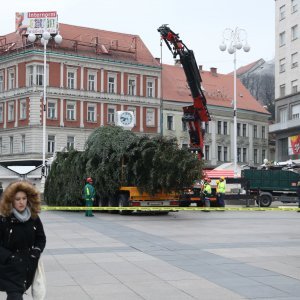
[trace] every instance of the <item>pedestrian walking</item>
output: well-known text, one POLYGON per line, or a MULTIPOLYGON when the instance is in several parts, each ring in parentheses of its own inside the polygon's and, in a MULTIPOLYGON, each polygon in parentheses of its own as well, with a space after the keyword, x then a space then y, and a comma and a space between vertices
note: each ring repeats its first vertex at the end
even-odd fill
POLYGON ((223 176, 221 176, 219 181, 218 190, 219 191, 218 195, 219 203, 220 207, 225 207, 225 199, 224 201, 226 189, 226 184, 225 177, 223 176))
POLYGON ((0 290, 7 292, 7 300, 22 300, 25 292, 32 284, 40 256, 44 249, 46 244, 46 238, 41 220, 38 215, 41 208, 40 196, 38 190, 30 183, 26 181, 17 181, 8 185, 4 191, 0 204, 0 290))
POLYGON ((93 217, 94 216, 91 208, 95 199, 95 190, 93 185, 93 181, 91 177, 89 177, 86 179, 86 183, 84 189, 84 196, 86 207, 88 208, 85 212, 85 216, 89 217, 93 217))

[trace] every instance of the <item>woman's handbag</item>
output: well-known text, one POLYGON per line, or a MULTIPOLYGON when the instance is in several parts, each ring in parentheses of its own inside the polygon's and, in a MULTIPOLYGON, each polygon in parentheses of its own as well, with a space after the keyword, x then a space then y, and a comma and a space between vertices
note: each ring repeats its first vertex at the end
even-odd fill
POLYGON ((33 299, 36 300, 44 300, 46 296, 46 280, 43 263, 41 259, 39 259, 38 264, 33 281, 31 289, 33 299))

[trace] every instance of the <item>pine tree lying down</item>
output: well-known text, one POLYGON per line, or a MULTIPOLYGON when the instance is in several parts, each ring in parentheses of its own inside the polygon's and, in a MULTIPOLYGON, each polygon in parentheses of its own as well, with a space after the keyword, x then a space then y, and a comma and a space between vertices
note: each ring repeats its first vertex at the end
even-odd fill
POLYGON ((198 160, 196 156, 185 149, 179 149, 175 139, 168 139, 160 136, 158 137, 140 136, 130 131, 126 131, 119 127, 109 126, 97 128, 89 137, 85 146, 85 151, 81 152, 74 150, 58 153, 56 158, 52 164, 49 174, 46 181, 44 198, 48 205, 80 205, 82 200, 82 189, 84 185, 84 181, 86 177, 92 177, 94 181, 94 185, 98 196, 105 197, 112 195, 122 186, 137 186, 140 191, 154 194, 161 191, 166 192, 177 191, 185 187, 191 186, 194 180, 201 178, 202 168, 202 162, 198 160))

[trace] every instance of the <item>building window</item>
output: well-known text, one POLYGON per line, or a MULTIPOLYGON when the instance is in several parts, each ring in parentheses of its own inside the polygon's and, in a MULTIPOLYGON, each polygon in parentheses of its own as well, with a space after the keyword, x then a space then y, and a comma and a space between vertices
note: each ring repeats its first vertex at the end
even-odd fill
POLYGON ((55 136, 53 135, 48 135, 48 153, 54 153, 55 151, 55 136))
POLYGON ((183 121, 182 122, 182 131, 187 131, 187 122, 183 121))
POLYGON ((291 93, 297 93, 297 80, 293 80, 292 82, 291 80, 291 93))
POLYGON ((285 58, 284 58, 280 60, 279 63, 279 71, 280 73, 285 72, 285 58))
POLYGON ((155 126, 155 118, 154 109, 146 109, 146 126, 155 126))
POLYGON ((242 151, 243 151, 242 156, 242 162, 246 162, 247 160, 247 148, 243 148, 242 151))
POLYGON ((207 123, 209 122, 205 123, 205 133, 209 133, 209 123, 207 123))
POLYGON ((292 108, 292 119, 299 119, 300 113, 300 104, 296 105, 293 105, 292 108))
POLYGON ((68 71, 67 74, 67 87, 70 89, 74 89, 76 88, 75 83, 75 71, 68 71))
POLYGON ((224 147, 223 152, 224 162, 227 162, 228 160, 228 147, 224 147))
POLYGON ((298 0, 291 0, 291 13, 293 13, 297 11, 298 9, 298 0))
POLYGON ((247 125, 245 124, 243 124, 243 137, 246 137, 247 135, 247 125))
POLYGON ((205 151, 204 156, 205 154, 205 160, 209 160, 210 159, 209 156, 209 145, 205 145, 205 151))
POLYGON ((94 74, 89 74, 88 77, 88 90, 91 91, 95 91, 96 81, 96 75, 94 74))
POLYGON ((223 122, 223 131, 224 135, 228 135, 228 123, 227 122, 223 122))
POLYGON ((188 149, 188 144, 183 142, 181 146, 181 149, 188 149))
POLYGON ((264 148, 262 151, 262 158, 261 162, 263 163, 265 158, 266 158, 266 151, 264 148))
POLYGON ((1 103, 0 106, 0 123, 4 122, 3 121, 3 103, 1 103))
POLYGON ((4 90, 4 78, 3 73, 4 72, 0 73, 0 92, 3 92, 4 90))
POLYGON ((32 86, 34 85, 34 66, 32 65, 28 66, 27 67, 27 86, 31 87, 32 86))
POLYGON ((241 148, 237 148, 237 162, 241 162, 241 148))
POLYGON ((67 112, 66 110, 67 116, 67 120, 69 120, 74 121, 75 119, 76 112, 76 108, 75 103, 73 103, 69 102, 68 104, 67 102, 67 112))
POLYGON ((253 137, 255 138, 259 137, 257 135, 257 125, 254 125, 253 128, 253 137))
POLYGON ((291 39, 292 41, 298 38, 298 25, 296 25, 292 27, 291 30, 291 39))
POLYGON ((136 114, 136 107, 127 107, 127 110, 133 112, 134 116, 134 126, 136 126, 136 119, 137 121, 136 114))
POLYGON ((10 141, 10 154, 13 154, 14 150, 14 140, 13 136, 11 136, 9 137, 10 141))
POLYGON ((28 65, 26 68, 26 74, 27 86, 32 86, 36 85, 39 86, 43 86, 44 84, 44 66, 42 65, 28 65))
POLYGON ((237 136, 241 136, 241 124, 239 123, 237 123, 237 136))
POLYGON ((116 75, 109 75, 108 80, 108 93, 114 94, 115 92, 116 94, 116 75))
POLYGON ((222 133, 222 127, 221 129, 222 123, 221 121, 218 121, 217 128, 217 133, 220 134, 222 133))
POLYGON ((95 110, 96 112, 96 106, 94 105, 88 105, 87 110, 87 121, 90 122, 96 122, 96 115, 95 110))
POLYGON ((48 101, 47 106, 48 104, 47 111, 47 118, 50 119, 55 119, 57 118, 56 113, 57 111, 56 106, 56 102, 48 101))
POLYGON ((298 52, 296 52, 292 54, 291 57, 291 68, 294 68, 298 66, 298 52))
POLYGON ((21 136, 21 152, 24 153, 25 153, 25 149, 26 151, 25 146, 25 134, 24 134, 22 135, 21 136))
POLYGON ((154 97, 154 81, 152 80, 147 80, 147 85, 146 83, 147 89, 147 97, 152 98, 154 97))
POLYGON ((167 116, 167 129, 170 130, 174 130, 173 125, 174 125, 173 122, 173 116, 169 116, 171 115, 167 116))
POLYGON ((284 97, 285 95, 285 84, 281 85, 280 86, 280 97, 284 97))
POLYGON ((37 68, 36 75, 36 85, 41 86, 43 86, 44 82, 44 66, 38 65, 35 67, 37 68))
POLYGON ((24 119, 22 120, 26 119, 27 115, 27 113, 26 100, 24 100, 20 102, 20 119, 24 119))
POLYGON ((8 121, 13 121, 14 119, 14 103, 9 103, 8 106, 8 121))
POLYGON ((70 150, 75 148, 75 137, 73 136, 67 136, 67 150, 70 150))
POLYGON ((0 154, 4 153, 3 152, 3 146, 2 137, 0 137, 0 154))
POLYGON ((280 123, 284 123, 287 122, 288 116, 287 110, 286 108, 282 108, 280 109, 279 110, 279 121, 280 123))
POLYGON ((266 137, 266 127, 264 126, 262 126, 262 139, 265 139, 266 137))
POLYGON ((218 161, 222 161, 222 146, 218 146, 218 150, 216 151, 218 151, 217 156, 218 154, 218 161))
POLYGON ((8 79, 9 77, 8 84, 8 88, 10 89, 14 89, 15 87, 15 75, 14 70, 9 70, 8 79))
POLYGON ((128 81, 128 95, 135 96, 136 94, 136 80, 132 78, 129 78, 128 81))
POLYGON ((116 108, 114 107, 108 107, 107 120, 108 124, 114 124, 115 122, 115 116, 116 108))
POLYGON ((285 5, 284 5, 280 7, 279 10, 279 19, 281 20, 285 18, 285 5))
POLYGON ((285 31, 283 32, 281 32, 279 36, 279 45, 280 47, 285 45, 285 37, 286 39, 285 31))
POLYGON ((258 162, 258 149, 254 149, 254 163, 257 164, 258 162))

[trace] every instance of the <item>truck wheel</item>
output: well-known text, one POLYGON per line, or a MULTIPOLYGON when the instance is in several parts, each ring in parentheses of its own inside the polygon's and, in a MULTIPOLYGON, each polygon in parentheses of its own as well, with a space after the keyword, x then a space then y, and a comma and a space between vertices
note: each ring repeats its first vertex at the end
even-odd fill
MULTIPOLYGON (((118 200, 118 206, 121 207, 129 207, 129 203, 128 196, 124 194, 120 194, 118 200)), ((119 210, 119 214, 124 215, 128 215, 132 213, 132 211, 128 210, 119 210)))
MULTIPOLYGON (((110 196, 108 202, 108 206, 110 207, 114 207, 118 206, 118 203, 115 197, 114 196, 110 196)), ((109 213, 114 214, 118 213, 118 211, 116 210, 109 210, 109 213)))
POLYGON ((261 207, 268 207, 270 206, 272 202, 272 198, 270 196, 266 195, 261 195, 263 196, 260 196, 258 201, 259 201, 261 207))

